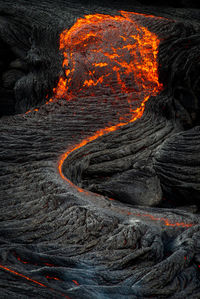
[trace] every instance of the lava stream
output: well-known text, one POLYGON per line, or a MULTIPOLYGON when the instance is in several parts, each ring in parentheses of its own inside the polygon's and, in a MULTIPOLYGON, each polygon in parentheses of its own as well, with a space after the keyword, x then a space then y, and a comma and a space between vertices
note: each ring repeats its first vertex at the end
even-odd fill
MULTIPOLYGON (((113 126, 106 126, 96 131, 93 135, 86 138, 66 151, 60 158, 58 164, 58 170, 61 177, 80 192, 88 192, 75 185, 65 177, 62 171, 63 164, 66 158, 74 151, 104 135, 117 130, 121 127, 133 122, 142 117, 145 108, 145 104, 148 100, 150 96, 155 96, 163 89, 163 85, 159 82, 158 69, 158 48, 160 41, 157 35, 138 23, 138 17, 147 18, 162 18, 159 17, 130 12, 120 11, 121 15, 113 16, 101 14, 88 15, 78 19, 72 27, 63 31, 60 36, 60 49, 64 57, 62 65, 65 75, 60 78, 56 88, 53 89, 54 95, 46 104, 53 102, 61 98, 69 101, 74 98, 78 97, 84 99, 84 97, 91 96, 98 98, 99 90, 109 90, 113 102, 126 101, 129 111, 120 115, 119 119, 113 119, 113 126), (118 97, 121 94, 123 98, 118 97)), ((136 214, 125 211, 121 212, 138 217, 146 217, 153 221, 158 221, 162 223, 166 226, 188 228, 194 225, 193 223, 172 223, 166 218, 156 217, 150 214, 136 214)))
MULTIPOLYGON (((101 14, 87 15, 83 18, 78 19, 74 25, 68 30, 64 30, 60 36, 60 49, 64 55, 63 66, 65 73, 65 77, 60 78, 57 86, 54 90, 54 99, 65 98, 68 102, 76 95, 82 96, 93 95, 97 97, 99 91, 105 87, 111 91, 113 102, 126 101, 129 111, 124 115, 120 115, 119 119, 112 122, 119 122, 108 127, 102 128, 97 131, 91 136, 86 138, 72 148, 65 152, 60 158, 58 168, 62 178, 72 184, 64 175, 62 171, 62 167, 65 160, 69 154, 101 136, 118 129, 142 117, 145 107, 145 103, 151 96, 155 96, 161 91, 163 87, 158 78, 158 64, 157 60, 159 40, 155 33, 150 32, 148 29, 138 24, 134 18, 140 14, 121 11, 121 15, 115 16, 105 15, 101 14), (119 94, 123 94, 123 99, 119 99, 119 94), (112 87, 115 83, 115 88, 112 87)), ((75 187, 81 192, 83 192, 82 188, 75 187)), ((152 16, 146 16, 141 14, 142 17, 154 17, 152 16)))
POLYGON ((66 295, 61 293, 61 292, 49 287, 46 285, 25 275, 5 266, 4 266, 0 264, 0 269, 2 269, 10 273, 27 280, 42 287, 48 288, 50 291, 60 293, 58 294, 68 299, 70 299, 70 297, 66 295))

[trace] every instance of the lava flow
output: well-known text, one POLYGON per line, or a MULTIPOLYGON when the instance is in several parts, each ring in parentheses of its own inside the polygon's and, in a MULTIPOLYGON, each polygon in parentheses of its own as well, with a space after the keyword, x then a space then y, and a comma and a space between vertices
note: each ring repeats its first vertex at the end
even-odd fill
POLYGON ((156 95, 161 89, 163 85, 159 83, 158 76, 158 68, 157 59, 159 40, 157 36, 146 28, 140 25, 134 20, 135 14, 121 11, 121 16, 114 16, 99 14, 91 15, 87 15, 83 18, 78 19, 76 23, 68 30, 63 31, 60 36, 60 50, 62 51, 64 58, 62 66, 65 72, 65 77, 60 78, 57 86, 54 90, 54 94, 56 98, 64 98, 69 100, 75 96, 98 96, 101 88, 101 95, 105 91, 111 95, 112 101, 127 101, 130 107, 129 113, 137 113, 133 108, 136 101, 142 102, 147 95, 156 95))
MULTIPOLYGON (((93 97, 98 100, 102 100, 105 89, 109 95, 107 99, 115 104, 121 101, 126 101, 128 109, 126 112, 120 110, 118 120, 113 118, 113 125, 101 128, 92 135, 84 139, 78 144, 67 150, 60 158, 58 164, 58 168, 60 176, 80 192, 88 193, 75 185, 65 177, 62 171, 63 164, 66 158, 74 151, 110 132, 115 131, 121 127, 133 122, 142 117, 145 108, 145 104, 151 96, 155 96, 163 89, 163 85, 159 82, 158 69, 158 48, 160 41, 157 35, 138 23, 138 16, 145 18, 162 18, 154 16, 130 12, 120 11, 121 15, 113 16, 101 14, 87 15, 83 18, 79 18, 73 26, 68 30, 64 30, 60 36, 60 49, 64 58, 62 66, 65 72, 64 76, 60 77, 57 87, 53 89, 54 95, 46 104, 54 102, 54 100, 65 99, 69 101, 78 97, 84 101, 84 97, 93 97)), ((150 214, 137 214, 121 211, 137 217, 146 217, 153 221, 158 221, 162 223, 166 226, 175 227, 190 227, 194 225, 193 223, 187 223, 179 222, 171 223, 168 218, 164 218, 156 217, 150 214)))
MULTIPOLYGON (((65 160, 72 152, 95 140, 99 137, 116 130, 123 126, 133 122, 140 118, 143 114, 145 107, 145 103, 151 96, 155 96, 161 91, 163 87, 158 78, 158 64, 157 60, 159 41, 158 37, 146 28, 140 25, 139 26, 133 16, 141 14, 121 11, 121 16, 112 16, 99 14, 93 15, 88 15, 83 18, 78 19, 72 28, 63 32, 60 37, 60 49, 63 53, 64 58, 63 63, 63 67, 65 71, 65 78, 61 77, 54 91, 55 98, 64 98, 68 101, 78 94, 84 98, 84 94, 89 95, 98 96, 99 89, 103 91, 104 87, 108 89, 113 96, 112 101, 126 101, 129 106, 128 114, 120 115, 119 122, 111 126, 100 129, 94 134, 84 139, 78 144, 64 153, 59 160, 58 168, 60 176, 74 187, 80 192, 87 192, 75 185, 65 177, 62 171, 62 167, 65 160), (138 106, 135 109, 136 101, 138 106), (123 97, 119 98, 120 93, 123 97)), ((139 216, 148 217, 150 220, 162 222, 165 226, 180 227, 192 227, 193 223, 172 223, 166 218, 155 217, 151 214, 139 215, 134 216, 139 216)))
MULTIPOLYGON (((114 16, 99 14, 91 15, 87 15, 83 18, 78 19, 76 23, 68 30, 63 31, 60 36, 60 49, 64 55, 63 68, 65 71, 65 76, 60 78, 57 86, 54 90, 54 97, 58 99, 63 98, 68 101, 77 95, 84 100, 84 96, 93 96, 99 99, 99 92, 104 93, 105 89, 111 95, 108 99, 114 104, 122 101, 126 101, 128 109, 125 114, 120 110, 118 119, 113 120, 114 125, 99 129, 95 134, 83 140, 72 148, 67 151, 61 156, 58 167, 61 177, 71 183, 62 173, 62 166, 64 161, 68 156, 72 152, 103 135, 116 130, 123 126, 135 121, 142 116, 145 108, 145 103, 151 96, 155 96, 161 91, 163 86, 159 82, 157 57, 158 53, 159 39, 156 34, 151 32, 146 28, 137 23, 134 17, 140 15, 134 13, 121 11, 121 15, 114 16)), ((84 190, 78 188, 79 192, 84 190)), ((141 15, 143 18, 148 16, 141 15)))
POLYGON ((64 294, 63 294, 59 291, 56 290, 52 288, 50 288, 46 285, 40 282, 22 274, 12 269, 7 267, 0 264, 0 269, 2 269, 10 273, 27 280, 42 287, 48 288, 50 291, 60 293, 58 294, 68 299, 69 299, 71 298, 64 294))

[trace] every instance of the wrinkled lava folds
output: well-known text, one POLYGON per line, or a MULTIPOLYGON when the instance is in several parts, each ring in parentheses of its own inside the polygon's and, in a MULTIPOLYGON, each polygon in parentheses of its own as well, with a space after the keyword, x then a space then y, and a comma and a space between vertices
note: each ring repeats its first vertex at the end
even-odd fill
MULTIPOLYGON (((63 31, 60 36, 60 49, 64 58, 62 66, 66 75, 60 77, 56 88, 54 88, 54 96, 45 104, 61 99, 65 99, 69 101, 78 97, 84 100, 84 96, 93 96, 98 99, 102 100, 103 95, 108 95, 107 99, 114 102, 122 101, 126 101, 129 107, 128 114, 120 113, 119 122, 113 121, 113 125, 101 128, 92 135, 82 140, 77 144, 68 149, 60 158, 58 162, 58 168, 60 176, 80 192, 89 193, 85 190, 81 189, 64 176, 62 169, 63 164, 66 158, 74 151, 103 135, 116 130, 123 126, 135 121, 142 117, 145 107, 145 103, 151 96, 155 96, 163 89, 163 85, 159 82, 158 69, 158 48, 160 41, 156 34, 151 32, 146 28, 137 23, 135 16, 141 16, 147 18, 162 18, 149 15, 120 11, 121 15, 114 16, 99 14, 91 15, 87 15, 83 18, 78 19, 72 27, 63 31)), ((132 215, 138 217, 147 218, 152 221, 160 221, 164 226, 190 228, 194 223, 172 222, 167 218, 159 217, 149 214, 143 214, 131 213, 130 211, 122 210, 127 216, 132 215)), ((56 279, 54 276, 48 279, 56 279)), ((77 284, 75 280, 72 281, 77 284)))
POLYGON ((83 18, 79 18, 71 28, 63 31, 60 36, 60 46, 64 59, 62 64, 65 75, 60 77, 56 88, 54 88, 54 98, 58 99, 62 98, 69 101, 75 97, 83 98, 88 96, 92 96, 103 101, 111 101, 113 105, 122 101, 127 103, 128 110, 124 111, 119 110, 117 124, 115 119, 113 125, 102 128, 90 137, 86 138, 62 155, 60 159, 58 169, 62 178, 66 180, 62 172, 62 166, 64 161, 70 153, 105 134, 114 131, 123 126, 134 121, 142 116, 145 108, 145 103, 151 96, 155 96, 162 90, 163 86, 159 81, 158 72, 158 47, 160 41, 156 34, 151 32, 136 21, 135 16, 149 17, 153 18, 153 16, 121 11, 121 15, 114 16, 101 14, 87 15, 83 18))

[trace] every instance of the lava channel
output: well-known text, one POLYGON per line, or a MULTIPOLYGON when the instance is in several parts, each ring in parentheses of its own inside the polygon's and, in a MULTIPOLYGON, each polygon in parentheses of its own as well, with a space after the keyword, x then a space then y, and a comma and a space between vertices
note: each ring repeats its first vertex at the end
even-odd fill
MULTIPOLYGON (((81 192, 87 192, 76 186, 63 175, 62 167, 65 160, 72 152, 95 140, 99 137, 111 132, 115 131, 121 127, 133 122, 142 117, 145 107, 145 102, 147 102, 150 96, 155 96, 163 89, 163 85, 159 82, 158 69, 158 48, 160 41, 157 35, 138 23, 138 16, 145 18, 161 18, 155 16, 142 14, 131 12, 120 11, 120 15, 114 16, 102 14, 85 15, 83 18, 79 18, 73 26, 69 29, 64 30, 60 35, 60 50, 64 58, 62 65, 65 75, 60 77, 57 85, 53 90, 53 97, 45 103, 48 104, 61 99, 65 99, 69 101, 76 98, 92 97, 99 99, 99 92, 109 94, 108 99, 114 106, 114 110, 119 105, 116 119, 112 119, 113 125, 101 128, 92 135, 84 139, 78 144, 67 150, 60 158, 58 164, 58 168, 60 176, 74 187, 81 192), (128 109, 122 112, 120 104, 121 101, 125 102, 128 109)), ((38 108, 26 112, 38 111, 38 108)))
MULTIPOLYGON (((156 96, 163 89, 163 85, 159 82, 158 69, 158 48, 160 41, 157 35, 139 24, 135 17, 161 18, 150 15, 120 11, 121 15, 113 16, 101 14, 88 15, 78 19, 72 27, 63 31, 60 36, 60 50, 64 57, 62 65, 65 75, 60 77, 56 88, 53 89, 54 96, 45 103, 47 104, 62 99, 69 101, 80 96, 84 101, 84 96, 91 96, 98 97, 100 90, 108 89, 112 96, 107 100, 118 102, 123 100, 127 102, 129 108, 128 113, 120 114, 118 121, 113 120, 114 125, 102 127, 92 135, 82 140, 62 154, 58 162, 58 170, 61 177, 80 192, 88 193, 87 191, 75 185, 68 179, 64 175, 62 171, 63 164, 66 158, 74 151, 97 139, 99 137, 111 132, 115 131, 121 127, 133 122, 142 117, 145 108, 145 104, 151 96, 156 96), (118 97, 120 93, 124 96, 122 98, 118 97)), ((165 226, 180 227, 190 227, 194 225, 193 223, 172 223, 166 218, 156 217, 150 214, 133 214, 127 211, 127 215, 132 215, 140 217, 146 217, 152 220, 162 222, 165 226)))
MULTIPOLYGON (((121 15, 113 16, 101 14, 87 15, 83 18, 78 19, 74 25, 68 30, 64 30, 60 36, 60 48, 64 58, 62 65, 66 75, 60 78, 57 86, 54 90, 54 99, 65 98, 68 102, 76 96, 82 97, 90 95, 98 98, 99 90, 103 92, 106 89, 112 96, 109 98, 114 104, 121 101, 126 101, 128 109, 124 114, 120 114, 118 119, 113 120, 114 124, 100 129, 90 136, 82 140, 81 142, 65 152, 60 158, 58 168, 61 177, 65 180, 72 184, 64 175, 62 171, 62 167, 65 159, 69 156, 69 154, 101 136, 118 129, 121 127, 133 122, 142 117, 145 107, 145 103, 151 96, 155 96, 162 90, 163 86, 159 81, 158 72, 158 48, 160 41, 156 34, 151 32, 146 28, 137 23, 135 17, 138 13, 120 11, 121 15)), ((83 189, 76 187, 82 193, 83 189)))

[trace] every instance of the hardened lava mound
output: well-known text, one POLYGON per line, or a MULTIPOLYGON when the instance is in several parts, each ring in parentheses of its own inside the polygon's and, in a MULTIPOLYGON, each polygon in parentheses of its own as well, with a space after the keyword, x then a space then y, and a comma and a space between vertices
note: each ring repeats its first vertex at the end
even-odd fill
POLYGON ((0 298, 153 298, 200 298, 200 230, 199 221, 200 179, 200 114, 199 101, 200 11, 191 9, 149 8, 139 5, 133 0, 131 4, 115 2, 108 7, 104 3, 91 5, 80 1, 20 0, 16 3, 6 0, 0 3, 0 95, 1 118, 0 123, 0 204, 1 208, 0 249, 0 298))

